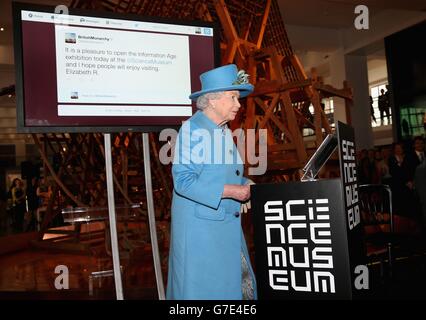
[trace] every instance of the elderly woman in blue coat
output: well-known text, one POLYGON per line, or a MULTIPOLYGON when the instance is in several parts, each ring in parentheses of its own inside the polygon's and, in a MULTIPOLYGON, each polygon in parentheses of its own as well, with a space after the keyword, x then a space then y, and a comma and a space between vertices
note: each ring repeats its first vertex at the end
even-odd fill
POLYGON ((253 91, 253 86, 248 83, 248 77, 243 70, 238 71, 236 65, 227 65, 209 71, 200 75, 202 90, 191 94, 190 99, 196 100, 198 111, 182 125, 176 143, 174 161, 172 169, 174 187, 172 207, 171 235, 167 291, 167 299, 256 299, 256 285, 241 225, 240 206, 250 198, 250 187, 247 183, 248 179, 243 177, 243 164, 226 123, 234 119, 240 108, 239 98, 247 96, 253 91))

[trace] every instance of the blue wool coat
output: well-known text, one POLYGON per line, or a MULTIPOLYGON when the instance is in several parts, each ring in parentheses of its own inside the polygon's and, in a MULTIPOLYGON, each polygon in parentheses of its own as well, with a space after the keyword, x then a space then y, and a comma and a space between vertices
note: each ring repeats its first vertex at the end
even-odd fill
POLYGON ((174 163, 172 169, 174 188, 172 206, 170 250, 167 290, 167 299, 242 299, 241 279, 242 281, 241 252, 245 255, 253 281, 254 276, 241 226, 240 203, 234 200, 221 198, 225 184, 244 184, 242 161, 233 142, 230 130, 220 128, 202 112, 198 111, 181 127, 176 143, 174 163), (228 161, 224 165, 226 156, 228 161), (221 154, 223 158, 219 162, 221 154))

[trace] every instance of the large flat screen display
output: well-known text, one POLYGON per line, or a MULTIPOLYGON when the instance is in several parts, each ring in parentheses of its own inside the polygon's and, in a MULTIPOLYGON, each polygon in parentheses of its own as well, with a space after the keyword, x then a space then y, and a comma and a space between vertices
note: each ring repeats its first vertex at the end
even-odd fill
POLYGON ((154 131, 165 127, 176 126, 192 115, 195 107, 188 97, 192 92, 200 90, 199 74, 219 65, 219 41, 217 25, 209 22, 181 22, 98 11, 71 10, 68 14, 57 14, 54 7, 37 6, 13 3, 14 27, 18 132, 93 132, 154 131))

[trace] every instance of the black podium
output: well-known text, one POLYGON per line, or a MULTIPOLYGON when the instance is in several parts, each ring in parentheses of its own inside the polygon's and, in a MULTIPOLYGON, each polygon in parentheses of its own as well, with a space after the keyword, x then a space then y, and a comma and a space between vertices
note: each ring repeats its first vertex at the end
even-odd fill
MULTIPOLYGON (((326 156, 317 153, 308 164, 315 169, 310 181, 275 184, 252 185, 252 201, 255 250, 255 265, 259 299, 351 299, 358 294, 354 284, 356 266, 364 264, 364 249, 359 213, 355 157, 355 146, 353 128, 338 122, 335 149, 338 145, 341 173, 341 179, 323 180, 314 180, 317 172, 333 151, 328 147, 326 156), (317 159, 321 164, 315 163, 317 159)), ((318 152, 326 149, 320 147, 318 152)))

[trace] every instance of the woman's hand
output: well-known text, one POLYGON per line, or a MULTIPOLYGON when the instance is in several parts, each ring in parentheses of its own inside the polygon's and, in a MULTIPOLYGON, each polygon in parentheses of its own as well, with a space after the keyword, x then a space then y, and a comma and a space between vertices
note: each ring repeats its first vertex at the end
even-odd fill
MULTIPOLYGON (((248 213, 251 208, 251 201, 249 200, 247 201, 242 203, 240 207, 240 213, 248 213)), ((247 179, 244 185, 251 186, 249 185, 254 185, 255 183, 254 181, 248 178, 247 179)))
POLYGON ((243 202, 247 201, 250 197, 250 186, 248 185, 242 185, 226 184, 224 187, 224 192, 223 190, 222 198, 231 198, 241 202, 243 202))

